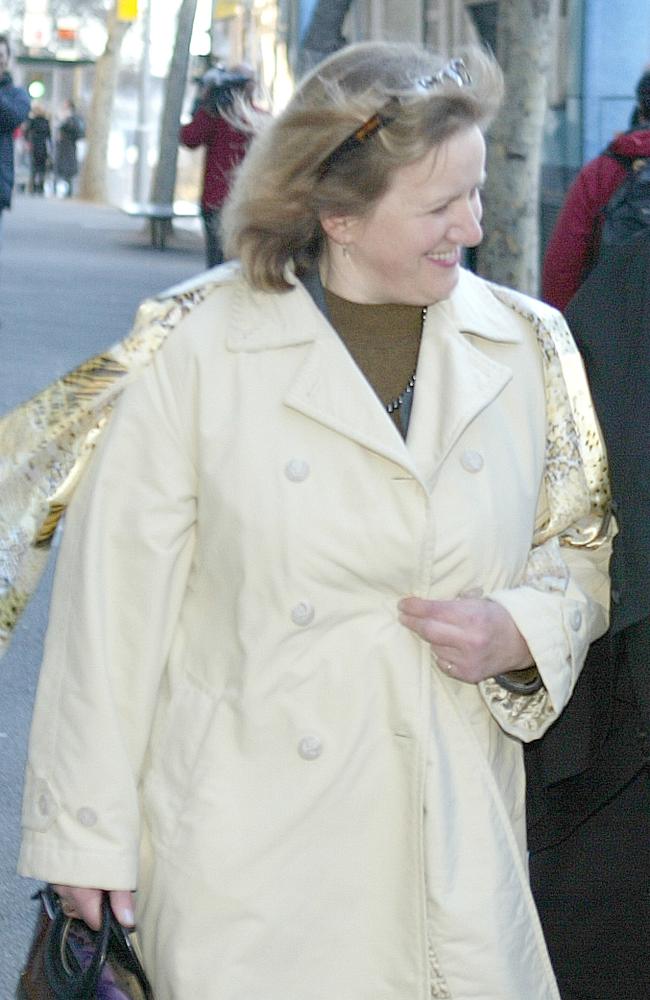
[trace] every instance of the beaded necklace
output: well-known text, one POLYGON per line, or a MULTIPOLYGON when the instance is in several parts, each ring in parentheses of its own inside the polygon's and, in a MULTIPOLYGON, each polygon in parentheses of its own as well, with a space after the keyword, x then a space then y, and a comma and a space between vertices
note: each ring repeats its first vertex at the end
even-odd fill
MULTIPOLYGON (((414 369, 404 390, 395 397, 384 404, 387 413, 391 414, 400 408, 407 397, 413 391, 416 380, 416 370, 414 369)), ((421 325, 423 329, 427 313, 427 307, 423 307, 422 314, 421 325)))

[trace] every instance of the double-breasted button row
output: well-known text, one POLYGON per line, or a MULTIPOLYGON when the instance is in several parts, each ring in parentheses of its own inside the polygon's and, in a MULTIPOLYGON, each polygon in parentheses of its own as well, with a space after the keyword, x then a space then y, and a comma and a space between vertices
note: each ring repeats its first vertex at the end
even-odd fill
POLYGON ((81 825, 89 828, 95 826, 98 820, 97 812, 89 807, 81 807, 76 814, 76 818, 81 825))
POLYGON ((460 457, 460 463, 464 470, 470 473, 477 473, 481 471, 484 464, 484 460, 482 455, 479 451, 468 449, 463 452, 460 457))
MULTIPOLYGON (((284 471, 286 477, 290 482, 297 483, 303 482, 310 476, 310 467, 308 462, 303 458, 297 456, 292 458, 285 464, 284 471)), ((314 620, 315 610, 311 602, 307 600, 301 600, 291 609, 290 616, 293 623, 300 627, 308 626, 314 620)))
POLYGON ((307 761, 315 760, 320 757, 323 751, 323 746, 321 738, 314 734, 307 734, 300 738, 297 747, 298 753, 300 757, 307 761))
POLYGON ((571 629, 577 632, 580 628, 582 624, 583 618, 582 612, 578 609, 574 609, 571 613, 569 617, 569 622, 571 629))
POLYGON ((302 482, 307 479, 310 473, 310 467, 307 461, 298 457, 294 457, 289 460, 285 466, 285 475, 291 482, 298 483, 302 482))
POLYGON ((314 620, 315 614, 314 606, 308 600, 302 600, 293 607, 291 611, 291 619, 295 625, 303 627, 309 625, 314 620))
POLYGON ((39 795, 37 801, 37 809, 41 816, 48 817, 56 810, 54 799, 49 791, 42 791, 39 795))
MULTIPOLYGON (((320 757, 323 751, 322 739, 317 735, 312 733, 303 735, 297 742, 297 753, 305 761, 315 761, 320 757)), ((308 462, 302 458, 294 457, 287 462, 284 470, 286 478, 292 483, 300 483, 306 480, 310 473, 310 467, 308 462)), ((315 618, 315 608, 309 600, 303 599, 296 604, 291 610, 290 616, 293 623, 300 627, 308 626, 315 618)))
MULTIPOLYGON (((293 457, 286 463, 284 471, 286 476, 291 482, 298 483, 305 481, 310 474, 310 468, 309 464, 305 459, 298 457, 293 457)), ((467 449, 460 455, 460 462, 465 471, 472 473, 476 473, 482 470, 484 463, 484 459, 482 455, 479 451, 472 449, 467 449)))

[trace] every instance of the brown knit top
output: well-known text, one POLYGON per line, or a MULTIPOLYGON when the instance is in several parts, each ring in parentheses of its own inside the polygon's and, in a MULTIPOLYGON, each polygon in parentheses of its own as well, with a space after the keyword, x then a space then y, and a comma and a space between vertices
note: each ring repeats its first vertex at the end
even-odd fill
MULTIPOLYGON (((325 289, 325 296, 331 322, 354 360, 372 387, 384 406, 404 391, 416 367, 421 337, 424 310, 419 306, 395 304, 364 304, 348 301, 325 289)), ((398 409, 391 416, 402 433, 398 409)))

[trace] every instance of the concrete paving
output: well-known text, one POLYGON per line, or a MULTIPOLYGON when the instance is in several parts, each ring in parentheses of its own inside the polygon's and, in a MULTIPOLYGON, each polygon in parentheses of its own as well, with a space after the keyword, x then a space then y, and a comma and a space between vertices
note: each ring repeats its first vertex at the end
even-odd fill
MULTIPOLYGON (((83 360, 127 335, 138 303, 144 298, 203 270, 203 240, 199 221, 175 223, 174 232, 164 252, 152 248, 146 226, 111 207, 91 205, 72 199, 51 199, 17 195, 11 212, 3 212, 0 262, 0 414, 7 411, 83 360)), ((18 975, 31 935, 36 908, 30 897, 35 885, 15 875, 19 835, 21 791, 30 717, 41 653, 54 559, 22 620, 10 649, 0 663, 0 1000, 13 998, 18 975)))

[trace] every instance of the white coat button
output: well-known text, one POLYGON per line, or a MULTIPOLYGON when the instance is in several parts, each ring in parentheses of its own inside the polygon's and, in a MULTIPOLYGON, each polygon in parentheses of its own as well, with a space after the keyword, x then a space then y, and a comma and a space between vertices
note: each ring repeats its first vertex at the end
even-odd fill
POLYGON ((315 614, 315 610, 312 604, 307 601, 302 601, 293 607, 291 614, 291 618, 294 623, 299 626, 307 626, 313 621, 315 614))
POLYGON ((38 810, 42 816, 48 816, 51 810, 49 794, 45 793, 41 793, 38 798, 37 804, 38 810))
POLYGON ((79 823, 85 827, 91 827, 96 825, 98 817, 95 811, 88 807, 82 807, 77 812, 76 816, 79 823))
POLYGON ((472 450, 467 450, 462 453, 460 460, 462 466, 467 472, 476 473, 482 469, 484 462, 483 456, 478 451, 472 450))
POLYGON ((302 736, 298 743, 298 754, 305 760, 315 760, 321 755, 323 748, 321 739, 314 735, 302 736))
POLYGON ((285 476, 292 482, 298 483, 304 481, 309 476, 310 470, 309 464, 305 460, 297 458, 293 458, 285 465, 285 476))
POLYGON ((570 625, 573 630, 577 632, 580 628, 582 623, 582 614, 580 610, 576 609, 572 613, 570 617, 570 625))

